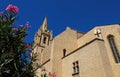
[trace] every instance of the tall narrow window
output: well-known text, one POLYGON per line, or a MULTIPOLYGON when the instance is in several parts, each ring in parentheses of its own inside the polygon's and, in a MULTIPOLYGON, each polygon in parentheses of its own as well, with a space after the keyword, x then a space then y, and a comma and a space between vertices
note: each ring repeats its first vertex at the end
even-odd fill
POLYGON ((67 56, 66 55, 66 49, 63 49, 63 57, 67 56))
POLYGON ((46 44, 46 39, 48 38, 44 37, 43 40, 43 44, 46 44))
POLYGON ((71 75, 75 75, 79 74, 79 63, 80 62, 77 61, 73 62, 73 74, 71 75))
POLYGON ((120 58, 117 47, 116 46, 114 39, 114 36, 112 35, 110 35, 107 37, 112 51, 114 58, 116 62, 116 63, 120 63, 120 58))

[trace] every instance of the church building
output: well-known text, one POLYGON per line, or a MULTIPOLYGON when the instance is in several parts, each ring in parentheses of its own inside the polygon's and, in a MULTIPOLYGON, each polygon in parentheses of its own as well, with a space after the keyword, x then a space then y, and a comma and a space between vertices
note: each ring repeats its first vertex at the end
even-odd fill
POLYGON ((37 76, 40 77, 83 77, 120 77, 120 25, 118 24, 109 25, 99 26, 94 27, 94 28, 86 33, 77 31, 68 27, 60 34, 53 38, 52 33, 48 28, 47 18, 45 18, 42 25, 40 27, 36 33, 34 39, 34 43, 35 41, 33 52, 36 53, 37 53, 37 59, 39 59, 35 62, 41 65, 41 68, 36 71, 37 76))

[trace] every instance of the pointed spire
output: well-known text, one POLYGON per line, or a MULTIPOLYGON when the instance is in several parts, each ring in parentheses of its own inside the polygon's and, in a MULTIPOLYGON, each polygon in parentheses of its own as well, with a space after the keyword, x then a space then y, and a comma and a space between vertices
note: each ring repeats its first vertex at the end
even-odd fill
POLYGON ((42 25, 40 29, 44 30, 42 31, 48 30, 47 18, 48 17, 45 17, 42 25))

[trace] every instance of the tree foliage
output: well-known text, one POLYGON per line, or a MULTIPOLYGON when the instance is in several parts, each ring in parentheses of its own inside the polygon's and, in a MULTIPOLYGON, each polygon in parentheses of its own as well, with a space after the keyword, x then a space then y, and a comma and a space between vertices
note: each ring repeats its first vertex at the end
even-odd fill
POLYGON ((27 34, 27 30, 29 26, 28 22, 25 26, 21 25, 18 27, 13 26, 14 22, 16 22, 16 17, 18 12, 18 8, 16 6, 10 5, 4 10, 4 11, 0 13, 0 77, 31 77, 35 76, 35 70, 38 68, 33 68, 33 63, 36 59, 36 56, 35 55, 31 56, 25 56, 26 51, 27 52, 31 53, 32 48, 31 45, 32 44, 25 43, 25 38, 27 34), (30 60, 26 60, 27 57, 30 60))

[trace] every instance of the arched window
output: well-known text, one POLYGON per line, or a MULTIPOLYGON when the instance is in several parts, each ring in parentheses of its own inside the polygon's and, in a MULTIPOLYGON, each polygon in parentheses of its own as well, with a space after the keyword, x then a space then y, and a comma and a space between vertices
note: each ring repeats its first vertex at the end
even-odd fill
POLYGON ((66 49, 63 49, 63 57, 67 56, 66 55, 66 49))
POLYGON ((46 44, 46 39, 48 38, 44 37, 43 40, 43 44, 46 44))
POLYGON ((113 35, 109 35, 107 38, 111 48, 114 58, 116 62, 116 63, 120 63, 120 57, 118 51, 118 50, 115 43, 114 36, 113 35))

